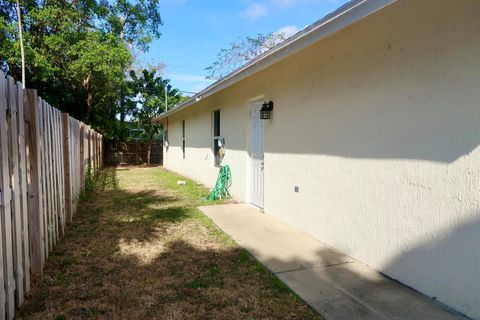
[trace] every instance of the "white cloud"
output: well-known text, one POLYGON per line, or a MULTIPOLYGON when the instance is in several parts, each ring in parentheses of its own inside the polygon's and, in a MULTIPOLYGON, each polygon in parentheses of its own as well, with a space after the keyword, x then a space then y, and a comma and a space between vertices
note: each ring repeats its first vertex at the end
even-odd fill
MULTIPOLYGON (((279 34, 283 34, 287 37, 289 37, 295 34, 300 30, 297 26, 293 25, 288 25, 281 28, 277 31, 275 33, 279 34)), ((291 0, 289 1, 293 1, 295 0, 291 0)))
POLYGON ((259 3, 253 3, 240 13, 240 16, 253 20, 257 19, 267 14, 267 8, 265 4, 259 3))

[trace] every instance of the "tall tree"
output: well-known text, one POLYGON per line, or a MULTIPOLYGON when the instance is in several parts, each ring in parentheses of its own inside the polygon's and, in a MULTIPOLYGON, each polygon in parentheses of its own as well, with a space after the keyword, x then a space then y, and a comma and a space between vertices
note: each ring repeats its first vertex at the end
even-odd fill
POLYGON ((165 79, 156 74, 156 69, 148 70, 144 69, 139 75, 132 70, 130 75, 134 96, 131 100, 136 103, 136 109, 134 114, 140 125, 145 131, 150 142, 153 141, 155 134, 159 133, 162 126, 152 121, 166 110, 166 102, 170 107, 182 102, 185 99, 177 89, 172 88, 169 79, 165 79), (167 98, 165 101, 165 89, 167 93, 167 98))
POLYGON ((140 50, 147 51, 153 38, 157 38, 161 36, 159 28, 162 24, 161 17, 159 11, 159 0, 137 0, 133 2, 126 0, 116 0, 111 4, 103 3, 108 9, 108 13, 106 14, 107 22, 106 26, 109 31, 117 35, 126 43, 132 47, 136 46, 140 50))
POLYGON ((94 121, 95 101, 100 108, 102 105, 102 99, 107 99, 107 101, 115 101, 120 88, 123 84, 125 78, 124 71, 125 67, 131 63, 131 56, 120 41, 110 34, 104 35, 98 32, 89 32, 85 38, 70 48, 70 53, 74 58, 68 70, 72 79, 80 80, 87 97, 86 101, 88 120, 94 121))
POLYGON ((134 50, 145 51, 152 39, 160 36, 159 28, 162 23, 160 16, 158 0, 24 0, 20 2, 21 19, 17 20, 16 0, 0 0, 0 68, 18 79, 22 78, 19 34, 17 29, 21 25, 25 55, 25 74, 28 85, 38 90, 40 95, 56 107, 90 123, 109 138, 118 138, 118 114, 125 108, 121 102, 129 93, 120 89, 125 88, 129 70, 134 57, 134 50))
MULTIPOLYGON (((158 0, 138 0, 133 3, 126 0, 117 0, 114 4, 110 6, 110 14, 108 18, 108 27, 111 32, 117 34, 126 47, 128 47, 134 58, 140 56, 142 52, 146 51, 153 37, 160 37, 159 27, 162 23, 161 17, 158 8, 158 0)), ((119 92, 119 102, 118 106, 120 117, 120 126, 123 126, 126 118, 130 110, 127 103, 126 98, 129 94, 128 89, 125 85, 121 85, 119 92)), ((125 74, 132 69, 130 66, 123 69, 125 74)))
POLYGON ((150 164, 151 145, 155 135, 159 133, 161 129, 161 125, 152 121, 166 110, 166 105, 173 106, 184 101, 187 98, 182 96, 180 92, 169 84, 170 80, 158 76, 155 69, 148 70, 144 69, 138 75, 133 69, 130 73, 131 80, 130 83, 132 97, 126 102, 131 106, 135 105, 136 107, 134 114, 135 119, 137 120, 141 128, 144 129, 149 143, 148 160, 150 164))
POLYGON ((238 68, 282 42, 289 37, 284 33, 270 33, 268 34, 258 34, 257 37, 247 37, 236 42, 231 43, 229 48, 221 49, 217 55, 215 60, 212 65, 208 66, 205 70, 207 71, 207 78, 210 79, 217 80, 238 68))

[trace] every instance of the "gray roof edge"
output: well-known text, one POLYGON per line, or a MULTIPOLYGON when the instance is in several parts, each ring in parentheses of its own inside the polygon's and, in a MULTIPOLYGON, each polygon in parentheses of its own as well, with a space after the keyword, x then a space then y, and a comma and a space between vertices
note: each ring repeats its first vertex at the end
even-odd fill
POLYGON ((278 45, 252 60, 248 63, 220 79, 180 105, 160 115, 153 121, 159 121, 198 102, 199 100, 204 99, 276 63, 337 32, 383 8, 399 0, 352 0, 313 24, 307 27, 278 45))

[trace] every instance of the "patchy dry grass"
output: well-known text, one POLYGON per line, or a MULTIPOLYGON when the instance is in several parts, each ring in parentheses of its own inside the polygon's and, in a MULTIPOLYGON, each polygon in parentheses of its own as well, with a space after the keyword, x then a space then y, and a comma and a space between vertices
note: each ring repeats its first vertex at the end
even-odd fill
POLYGON ((31 295, 18 314, 20 319, 244 319, 318 319, 317 315, 260 264, 245 251, 241 249, 226 235, 212 224, 196 207, 205 203, 207 190, 188 180, 186 186, 177 186, 178 176, 160 168, 112 168, 104 170, 96 183, 96 191, 84 199, 75 220, 47 263, 43 279, 35 284, 31 295))

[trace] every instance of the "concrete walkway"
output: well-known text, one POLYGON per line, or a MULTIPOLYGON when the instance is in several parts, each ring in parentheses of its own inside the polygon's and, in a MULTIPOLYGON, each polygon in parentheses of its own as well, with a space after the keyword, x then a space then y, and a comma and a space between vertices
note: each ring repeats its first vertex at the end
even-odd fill
POLYGON ((453 319, 467 319, 447 310, 429 298, 384 276, 351 258, 336 252, 321 242, 280 222, 269 216, 260 212, 257 208, 244 204, 230 204, 216 206, 200 207, 202 211, 213 220, 216 224, 265 265, 327 320, 382 319, 442 320, 453 319))

